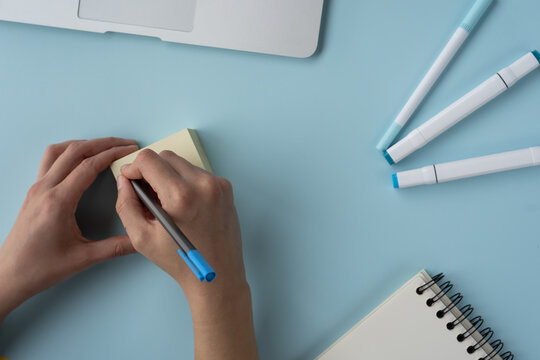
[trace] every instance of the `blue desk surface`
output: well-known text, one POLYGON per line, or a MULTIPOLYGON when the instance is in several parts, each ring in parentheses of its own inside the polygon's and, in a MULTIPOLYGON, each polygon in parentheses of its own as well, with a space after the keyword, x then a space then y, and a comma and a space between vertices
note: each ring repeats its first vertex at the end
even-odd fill
MULTIPOLYGON (((519 359, 536 357, 540 314, 534 301, 539 297, 540 245, 537 227, 540 211, 540 169, 533 168, 440 185, 397 191, 392 188, 391 173, 439 162, 540 145, 540 71, 529 76, 502 96, 394 168, 375 149, 376 143, 472 4, 471 0, 441 1, 421 0, 329 1, 325 10, 320 49, 314 57, 303 60, 165 43, 155 39, 116 34, 104 35, 0 22, 0 167, 3 172, 0 208, 0 238, 5 239, 36 172, 45 145, 71 138, 89 138, 112 135, 137 138, 143 146, 186 127, 197 128, 215 171, 233 182, 242 225, 247 273, 253 291, 256 333, 262 359, 312 359, 423 267, 432 273, 444 271, 519 359)), ((190 313, 182 292, 174 282, 139 254, 102 264, 29 301, 10 316, 0 331, 0 347, 2 354, 12 359, 187 359, 193 357, 190 313)), ((498 0, 406 130, 411 130, 500 69, 540 45, 540 2, 533 0, 498 0)), ((103 175, 82 202, 80 213, 82 230, 96 238, 124 231, 114 213, 115 191, 111 174, 103 175)))

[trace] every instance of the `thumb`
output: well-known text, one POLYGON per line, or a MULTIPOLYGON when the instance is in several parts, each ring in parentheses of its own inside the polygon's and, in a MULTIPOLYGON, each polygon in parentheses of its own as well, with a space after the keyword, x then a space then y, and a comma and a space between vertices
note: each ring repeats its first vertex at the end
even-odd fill
MULTIPOLYGON (((121 175, 117 178, 118 196, 116 206, 116 210, 128 234, 133 231, 140 232, 147 222, 147 220, 144 209, 129 180, 125 176, 121 175)), ((136 235, 132 233, 131 236, 136 235)))
POLYGON ((87 253, 90 256, 91 262, 95 264, 112 258, 118 257, 136 252, 127 235, 119 235, 121 236, 116 236, 99 241, 93 242, 87 245, 88 247, 87 253))

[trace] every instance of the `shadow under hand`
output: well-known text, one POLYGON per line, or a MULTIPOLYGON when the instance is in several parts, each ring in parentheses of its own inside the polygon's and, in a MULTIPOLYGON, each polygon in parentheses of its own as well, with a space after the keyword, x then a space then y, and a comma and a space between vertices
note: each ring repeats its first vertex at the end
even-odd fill
POLYGON ((87 191, 83 195, 77 207, 76 216, 77 222, 84 236, 91 240, 100 240, 111 235, 119 226, 119 219, 115 210, 115 206, 117 197, 116 192, 116 182, 111 172, 107 170, 101 173, 87 191))
MULTIPOLYGON (((46 329, 53 329, 58 320, 70 313, 70 308, 77 307, 99 300, 91 298, 96 294, 109 297, 106 289, 110 289, 127 277, 131 276, 135 268, 140 267, 143 260, 141 256, 129 256, 119 258, 96 265, 66 281, 30 299, 9 315, 0 328, 0 355, 10 356, 9 352, 17 352, 19 347, 25 347, 24 341, 38 335, 46 329)), ((116 194, 116 186, 115 181, 110 171, 104 171, 83 195, 76 211, 76 218, 83 235, 92 240, 99 240, 122 232, 123 228, 115 210, 116 194)))

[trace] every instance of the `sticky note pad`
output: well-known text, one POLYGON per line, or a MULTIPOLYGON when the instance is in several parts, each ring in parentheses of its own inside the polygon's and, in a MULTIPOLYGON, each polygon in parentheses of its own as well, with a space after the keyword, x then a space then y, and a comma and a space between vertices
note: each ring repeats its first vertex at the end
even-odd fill
MULTIPOLYGON (((210 164, 197 134, 195 130, 191 129, 185 129, 168 137, 144 148, 145 149, 150 149, 159 154, 161 151, 168 150, 175 152, 179 156, 184 158, 194 165, 199 167, 207 171, 212 172, 210 164)), ((116 179, 120 174, 120 168, 125 164, 132 163, 142 149, 137 151, 113 162, 110 167, 116 179)))

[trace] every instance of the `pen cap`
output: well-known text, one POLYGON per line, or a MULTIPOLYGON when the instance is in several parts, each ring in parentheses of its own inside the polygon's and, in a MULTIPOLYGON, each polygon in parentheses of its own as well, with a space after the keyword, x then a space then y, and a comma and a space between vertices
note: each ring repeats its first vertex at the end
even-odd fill
POLYGON ((533 52, 528 53, 506 68, 500 71, 499 74, 503 79, 508 88, 513 85, 519 80, 540 66, 540 62, 533 52))
POLYGON ((188 252, 187 256, 189 259, 201 274, 204 279, 208 282, 210 282, 215 279, 216 273, 212 268, 201 255, 198 250, 192 250, 188 252))
POLYGON ((537 50, 535 50, 532 52, 535 57, 538 61, 540 64, 540 52, 537 50))
POLYGON ((401 172, 394 174, 393 178, 394 184, 394 188, 406 188, 420 185, 424 185, 433 184, 437 183, 437 176, 435 171, 435 167, 434 165, 408 171, 401 172))
POLYGON ((394 121, 392 124, 387 130, 383 137, 379 142, 376 147, 377 150, 382 151, 386 150, 392 143, 395 139, 403 127, 394 121))
POLYGON ((390 164, 391 165, 397 163, 415 151, 424 146, 427 142, 424 136, 420 132, 418 128, 413 130, 404 138, 389 148, 384 154, 385 157, 390 164))
POLYGON ((460 26, 468 32, 471 33, 479 21, 493 2, 493 0, 477 0, 463 21, 460 26))

